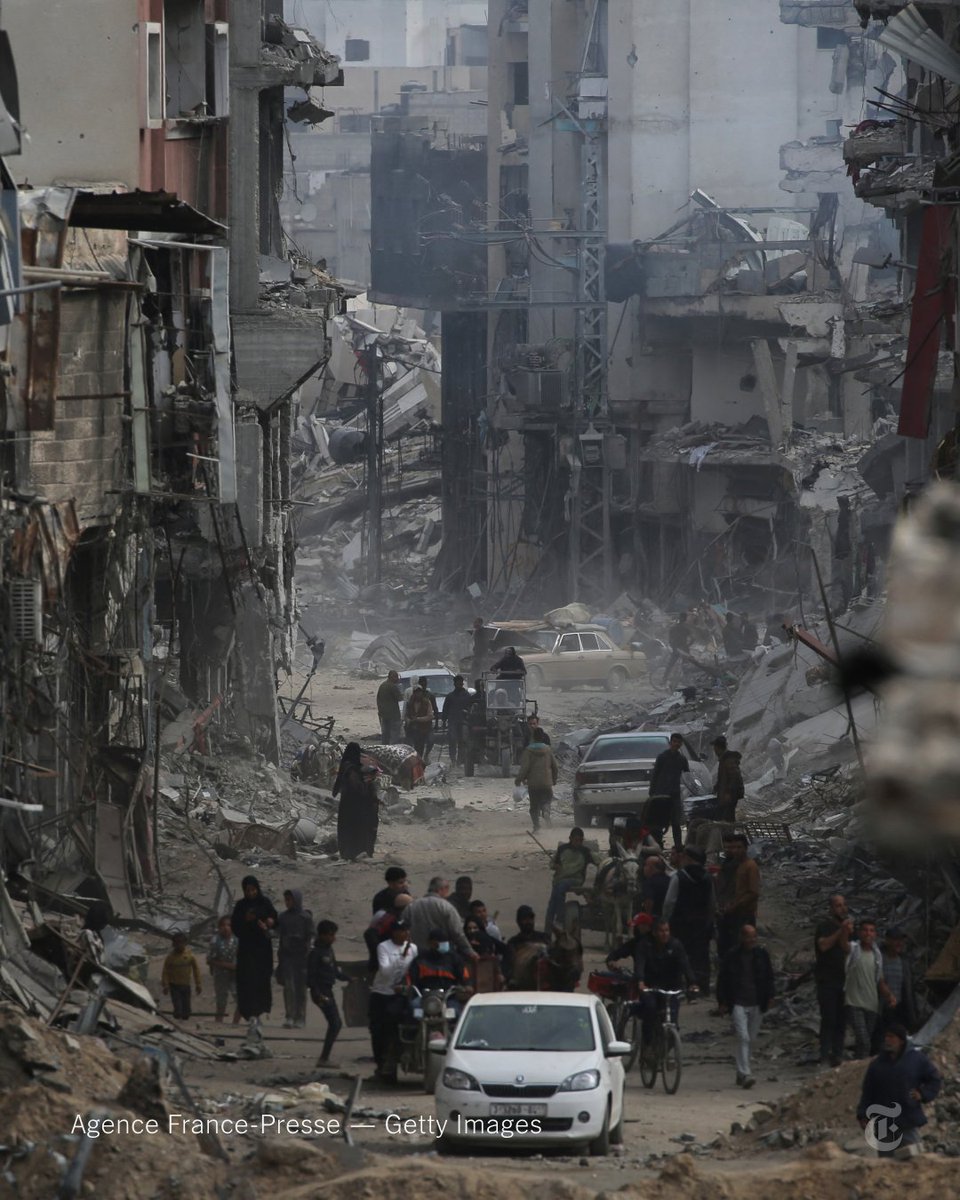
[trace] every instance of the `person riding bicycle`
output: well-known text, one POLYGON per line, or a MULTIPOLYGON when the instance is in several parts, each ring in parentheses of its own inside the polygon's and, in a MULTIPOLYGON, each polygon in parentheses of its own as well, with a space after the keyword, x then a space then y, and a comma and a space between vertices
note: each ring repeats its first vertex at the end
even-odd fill
POLYGON ((551 860, 554 871, 552 888, 547 908, 545 923, 549 934, 558 917, 561 917, 565 895, 569 891, 580 891, 584 887, 588 865, 599 866, 599 857, 593 850, 584 845, 584 830, 575 826, 571 831, 568 842, 559 844, 551 860))
MULTIPOLYGON (((661 918, 655 922, 652 934, 648 938, 636 937, 633 952, 635 977, 640 995, 634 1010, 641 1019, 645 1054, 653 1048, 658 1024, 661 998, 654 989, 678 991, 685 987, 689 996, 697 995, 699 990, 686 952, 679 940, 671 936, 669 922, 661 918)), ((673 1024, 678 1024, 679 996, 670 996, 669 1017, 673 1024)))
POLYGON ((633 964, 633 977, 641 980, 647 954, 651 948, 654 919, 650 914, 642 912, 635 915, 629 922, 629 928, 633 931, 631 936, 612 949, 606 959, 606 966, 613 969, 616 963, 629 958, 633 964))

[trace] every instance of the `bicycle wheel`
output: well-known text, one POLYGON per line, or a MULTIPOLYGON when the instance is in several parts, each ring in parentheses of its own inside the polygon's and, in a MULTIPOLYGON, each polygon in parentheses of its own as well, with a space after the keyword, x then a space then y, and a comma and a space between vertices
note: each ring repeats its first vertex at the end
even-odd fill
POLYGON ((663 1031, 663 1037, 661 1061, 662 1081, 664 1089, 667 1094, 675 1094, 679 1088, 682 1072, 682 1062, 681 1039, 678 1031, 673 1025, 667 1025, 663 1031))
POLYGON ((629 1006, 625 1004, 620 1023, 615 1027, 618 1040, 630 1042, 632 1048, 630 1052, 621 1059, 625 1072, 629 1072, 636 1064, 640 1051, 641 1025, 638 1017, 630 1013, 629 1006))
POLYGON ((643 1084, 646 1088, 652 1088, 655 1084, 660 1068, 662 1053, 662 1038, 659 1031, 650 1045, 643 1036, 641 1027, 641 1036, 639 1040, 640 1049, 639 1058, 641 1079, 643 1084))

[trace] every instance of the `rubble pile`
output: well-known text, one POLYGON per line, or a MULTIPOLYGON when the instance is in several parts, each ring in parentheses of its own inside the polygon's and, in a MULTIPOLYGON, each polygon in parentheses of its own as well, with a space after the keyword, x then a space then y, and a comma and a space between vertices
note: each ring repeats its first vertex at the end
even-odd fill
MULTIPOLYGON (((72 1036, 26 1017, 17 1008, 0 1004, 0 1121, 4 1130, 0 1159, 3 1182, 0 1194, 24 1200, 45 1200, 59 1194, 64 1173, 84 1141, 78 1129, 78 1118, 158 1118, 158 1111, 131 1107, 129 1093, 121 1100, 132 1068, 96 1038, 72 1036)), ((161 1200, 173 1200, 187 1194, 200 1200, 217 1200, 227 1179, 225 1164, 205 1155, 196 1136, 167 1134, 165 1120, 163 1134, 120 1133, 96 1138, 82 1176, 82 1195, 95 1195, 98 1200, 135 1200, 146 1195, 161 1200)))
POLYGON ((715 1200, 775 1200, 786 1195, 811 1200, 847 1200, 867 1196, 881 1200, 899 1200, 907 1192, 919 1196, 950 1195, 956 1166, 947 1160, 926 1157, 905 1162, 851 1159, 833 1141, 808 1146, 796 1161, 778 1166, 739 1161, 734 1169, 710 1168, 685 1153, 673 1158, 654 1181, 639 1181, 616 1191, 599 1193, 599 1200, 694 1200, 709 1196, 715 1200))
MULTIPOLYGON (((850 1153, 863 1152, 865 1144, 854 1120, 866 1065, 866 1061, 852 1061, 818 1075, 778 1103, 762 1105, 754 1111, 744 1127, 737 1122, 731 1130, 738 1155, 748 1150, 793 1149, 817 1142, 836 1140, 850 1153)), ((955 1020, 926 1047, 926 1052, 941 1072, 943 1086, 939 1098, 927 1107, 928 1125, 924 1127, 924 1147, 952 1158, 960 1157, 960 1083, 957 1076, 960 1062, 960 1024, 955 1020)), ((916 1040, 925 1041, 921 1033, 916 1040)))

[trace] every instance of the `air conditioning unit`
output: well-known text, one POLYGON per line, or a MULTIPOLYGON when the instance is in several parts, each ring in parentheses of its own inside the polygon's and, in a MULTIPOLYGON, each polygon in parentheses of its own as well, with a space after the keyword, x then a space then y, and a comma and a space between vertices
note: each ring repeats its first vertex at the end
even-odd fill
POLYGON ((42 584, 40 580, 28 579, 11 579, 9 587, 12 638, 16 641, 33 645, 40 645, 43 638, 42 584))

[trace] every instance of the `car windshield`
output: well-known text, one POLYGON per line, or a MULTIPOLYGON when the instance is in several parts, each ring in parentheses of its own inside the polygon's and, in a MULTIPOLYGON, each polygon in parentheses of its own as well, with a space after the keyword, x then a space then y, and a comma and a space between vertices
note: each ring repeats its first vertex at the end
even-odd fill
POLYGON ((599 740, 588 750, 583 762, 606 761, 625 761, 656 758, 662 751, 668 748, 669 742, 667 737, 659 735, 643 735, 599 740))
POLYGON ((428 677, 428 687, 435 696, 444 696, 450 694, 453 690, 453 676, 436 676, 434 677, 428 677))
POLYGON ((536 1003, 532 1004, 503 1004, 468 1007, 461 1022, 456 1044, 458 1049, 493 1051, 542 1051, 548 1053, 593 1050, 595 1043, 589 1008, 578 1006, 536 1003))

